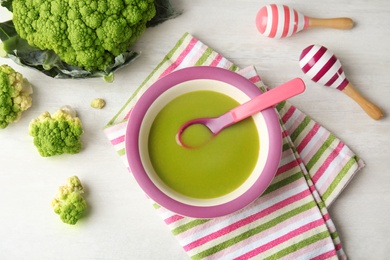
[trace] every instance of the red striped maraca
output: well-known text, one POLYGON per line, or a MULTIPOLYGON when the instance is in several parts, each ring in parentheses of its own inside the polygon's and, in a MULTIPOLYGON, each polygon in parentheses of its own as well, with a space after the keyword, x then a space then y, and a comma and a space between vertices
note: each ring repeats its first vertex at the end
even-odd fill
POLYGON ((339 29, 351 29, 353 26, 353 21, 349 18, 337 18, 321 19, 308 17, 285 5, 274 4, 270 4, 261 8, 258 13, 256 19, 256 25, 260 33, 271 38, 281 38, 288 37, 302 30, 317 27, 323 27, 339 29))
POLYGON ((300 66, 303 72, 307 75, 314 81, 323 85, 337 89, 346 94, 358 103, 365 111, 371 117, 376 120, 382 118, 383 112, 374 104, 362 96, 352 85, 348 80, 345 75, 341 64, 337 57, 324 46, 316 45, 311 45, 303 50, 300 57, 300 66))

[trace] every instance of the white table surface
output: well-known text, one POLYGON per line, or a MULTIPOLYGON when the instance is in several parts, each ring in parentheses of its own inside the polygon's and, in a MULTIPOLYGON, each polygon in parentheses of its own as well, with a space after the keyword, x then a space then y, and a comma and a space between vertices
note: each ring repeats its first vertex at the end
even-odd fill
MULTIPOLYGON (((350 259, 388 259, 388 247, 390 243, 390 225, 388 220, 390 212, 390 119, 386 116, 380 121, 371 120, 361 108, 342 92, 317 85, 304 76, 298 65, 299 53, 308 45, 321 44, 333 51, 342 62, 347 77, 360 92, 379 106, 388 114, 390 110, 390 29, 390 1, 386 0, 273 1, 247 0, 243 1, 227 0, 174 0, 173 5, 184 12, 181 16, 148 30, 136 44, 135 49, 142 51, 142 56, 135 62, 117 73, 114 82, 110 84, 99 79, 77 80, 58 80, 50 78, 30 69, 18 66, 8 59, 0 59, 0 64, 8 63, 30 80, 34 87, 34 104, 23 116, 20 122, 0 131, 0 259, 187 259, 186 255, 148 201, 109 143, 102 130, 105 125, 144 79, 185 32, 189 32, 241 67, 255 65, 267 85, 273 87, 294 77, 303 77, 308 87, 304 94, 290 101, 340 138, 365 161, 366 167, 359 172, 330 209, 331 216, 338 230, 345 250, 350 259), (40 157, 27 131, 30 120, 46 110, 52 113, 65 104, 73 106, 77 110, 85 129, 82 139, 84 147, 81 153, 47 158, 40 157), (351 17, 356 23, 352 30, 312 29, 282 40, 268 39, 257 32, 254 21, 258 9, 268 3, 284 3, 311 17, 351 17), (75 226, 63 224, 52 210, 50 202, 58 187, 71 175, 78 175, 88 190, 87 197, 90 208, 89 214, 75 226), (108 102, 103 110, 95 110, 89 107, 90 100, 101 96, 108 102)), ((7 21, 11 16, 5 8, 0 8, 0 21, 7 21)))

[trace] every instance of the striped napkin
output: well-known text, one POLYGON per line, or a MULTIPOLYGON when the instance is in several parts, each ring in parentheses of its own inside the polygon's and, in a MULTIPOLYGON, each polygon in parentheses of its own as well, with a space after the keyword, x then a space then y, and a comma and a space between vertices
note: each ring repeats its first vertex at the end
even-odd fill
MULTIPOLYGON (((327 208, 341 192, 357 171, 365 165, 341 140, 286 101, 276 106, 279 115, 283 136, 283 152, 279 168, 273 181, 265 193, 252 203, 241 210, 226 216, 212 219, 196 219, 178 215, 158 205, 149 199, 168 227, 191 258, 196 259, 246 259, 250 258, 265 259, 346 259, 338 234, 328 212, 327 208)), ((217 66, 238 72, 265 90, 265 87, 253 66, 242 70, 194 37, 186 32, 163 60, 152 72, 122 108, 107 125, 104 131, 129 170, 125 149, 124 138, 129 113, 137 100, 148 87, 159 78, 181 68, 200 65, 217 66)))

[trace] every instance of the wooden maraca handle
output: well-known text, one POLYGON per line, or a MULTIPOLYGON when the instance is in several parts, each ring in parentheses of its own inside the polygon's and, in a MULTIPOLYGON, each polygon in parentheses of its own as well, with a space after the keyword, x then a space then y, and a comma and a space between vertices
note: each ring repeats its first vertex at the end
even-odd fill
POLYGON ((368 115, 372 118, 376 120, 378 120, 383 117, 383 113, 380 108, 365 98, 353 87, 351 83, 348 83, 348 84, 342 91, 358 103, 368 115))
POLYGON ((353 26, 353 20, 350 18, 330 18, 326 19, 314 18, 308 17, 309 21, 308 27, 310 28, 319 27, 324 27, 338 29, 347 30, 352 28, 353 26))

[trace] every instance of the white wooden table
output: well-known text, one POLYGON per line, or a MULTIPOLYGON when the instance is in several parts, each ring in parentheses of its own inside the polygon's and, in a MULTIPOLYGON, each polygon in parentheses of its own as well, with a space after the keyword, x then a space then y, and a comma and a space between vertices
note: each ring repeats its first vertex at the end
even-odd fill
MULTIPOLYGON (((0 64, 8 63, 30 80, 34 87, 34 104, 23 116, 20 122, 0 131, 0 259, 187 259, 186 255, 148 201, 111 146, 102 130, 105 125, 144 79, 185 32, 189 32, 241 67, 255 65, 266 84, 273 87, 294 77, 304 77, 308 87, 306 93, 290 101, 340 138, 365 161, 366 167, 359 172, 329 210, 337 228, 347 255, 352 259, 388 259, 388 247, 390 243, 390 121, 388 116, 377 122, 368 117, 358 105, 341 92, 317 85, 304 76, 299 67, 298 61, 301 50, 311 44, 321 44, 332 50, 342 62, 347 77, 361 93, 381 107, 387 115, 390 110, 390 29, 390 2, 386 0, 277 1, 231 0, 176 0, 172 3, 183 12, 182 16, 147 30, 134 48, 142 51, 142 56, 134 63, 117 73, 114 82, 109 85, 100 79, 78 80, 60 80, 52 79, 32 70, 18 66, 8 59, 0 59, 0 64), (86 129, 83 138, 84 148, 80 154, 43 158, 39 156, 28 133, 29 121, 45 110, 53 112, 65 104, 75 107, 86 129), (269 3, 281 3, 289 5, 311 17, 334 17, 347 16, 355 19, 355 26, 350 32, 327 29, 313 29, 282 40, 270 39, 258 34, 254 21, 258 8, 269 3), (78 175, 88 190, 87 199, 91 207, 89 215, 76 226, 64 225, 51 209, 50 202, 58 187, 70 175, 78 175), (94 97, 103 97, 108 105, 102 110, 94 110, 88 105, 94 97)), ((0 20, 5 21, 11 17, 5 8, 0 8, 0 20)))

